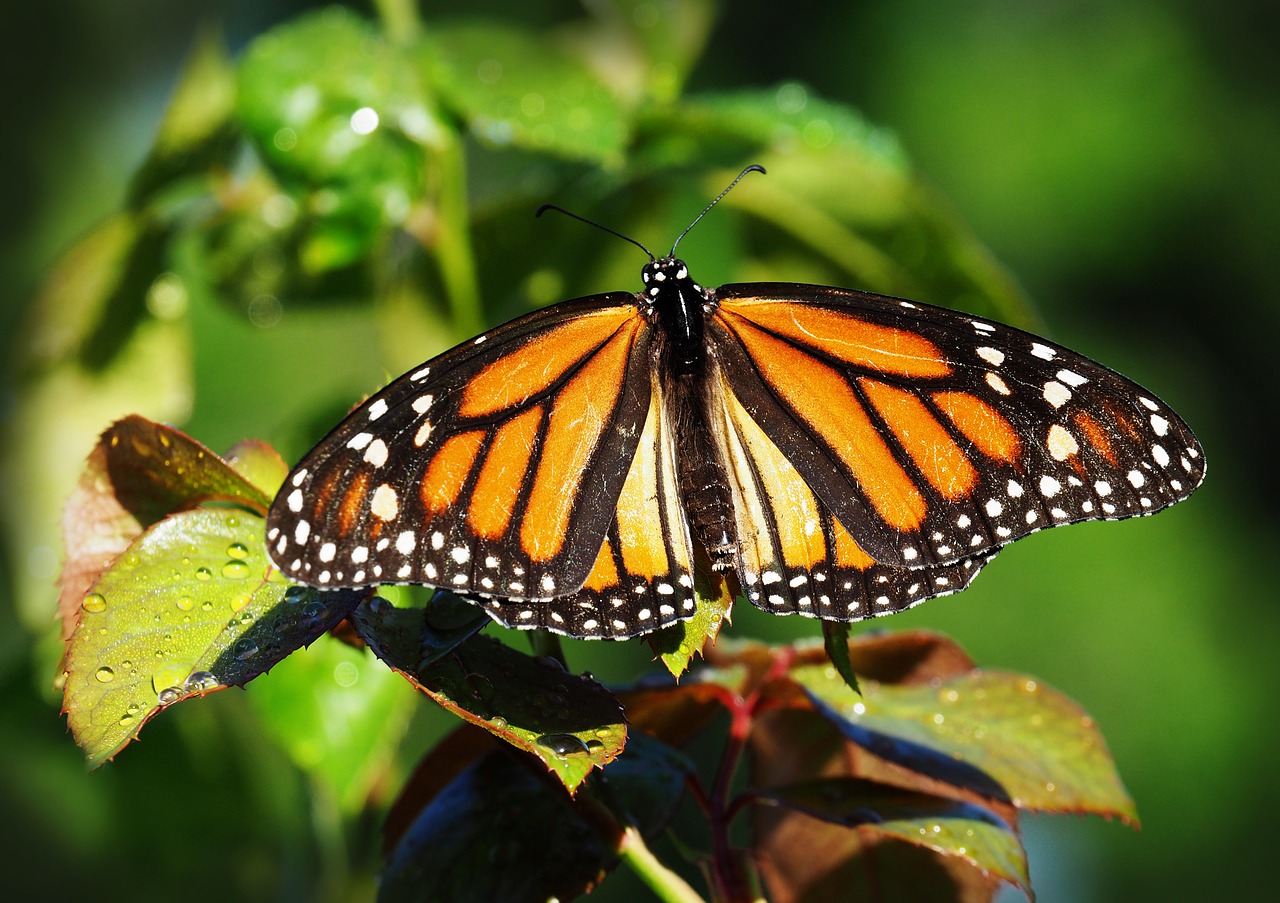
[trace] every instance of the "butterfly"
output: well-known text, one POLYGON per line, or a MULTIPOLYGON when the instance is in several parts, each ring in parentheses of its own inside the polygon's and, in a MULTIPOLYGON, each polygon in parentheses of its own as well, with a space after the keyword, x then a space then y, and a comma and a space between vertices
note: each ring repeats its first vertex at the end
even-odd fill
MULTIPOLYGON (((784 282, 699 286, 675 251, 660 260, 636 242, 649 256, 639 293, 612 292, 561 302, 501 325, 415 368, 366 400, 306 455, 286 479, 268 514, 269 554, 286 577, 323 589, 409 582, 446 588, 476 602, 501 624, 587 638, 627 638, 659 629, 695 614, 694 576, 700 551, 715 573, 734 576, 745 597, 765 611, 848 622, 889 613, 963 589, 1002 546, 1039 530, 1078 521, 1148 515, 1189 496, 1206 473, 1203 451, 1187 425, 1152 393, 1096 362, 1029 333, 960 312, 844 288, 784 282)), ((697 219, 748 173, 764 169, 751 165, 697 219)))

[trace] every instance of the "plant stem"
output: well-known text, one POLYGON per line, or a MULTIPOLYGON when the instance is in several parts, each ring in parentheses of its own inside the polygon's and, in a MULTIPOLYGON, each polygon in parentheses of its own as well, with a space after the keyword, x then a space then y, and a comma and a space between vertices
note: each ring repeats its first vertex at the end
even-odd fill
POLYGON ((374 0, 373 4, 388 36, 393 43, 404 45, 411 41, 420 31, 421 25, 417 9, 416 0, 374 0))
POLYGON ((462 335, 469 336, 480 332, 483 327, 475 263, 471 246, 465 160, 461 139, 452 135, 433 148, 428 164, 436 170, 433 174, 436 184, 435 203, 439 224, 434 236, 434 252, 440 267, 454 326, 462 335))
POLYGON ((661 863, 647 846, 639 832, 633 827, 627 827, 618 851, 621 858, 663 903, 705 903, 704 899, 681 877, 661 863))

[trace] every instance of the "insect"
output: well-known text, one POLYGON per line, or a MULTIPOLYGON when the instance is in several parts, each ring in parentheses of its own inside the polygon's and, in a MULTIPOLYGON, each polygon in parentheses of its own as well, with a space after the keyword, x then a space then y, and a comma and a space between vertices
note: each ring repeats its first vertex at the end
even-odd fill
MULTIPOLYGON (((361 404, 289 474, 268 515, 269 554, 287 577, 321 588, 411 583, 447 588, 474 600, 501 624, 588 638, 628 638, 694 615, 695 546, 701 546, 715 571, 733 575, 750 602, 767 611, 847 622, 893 612, 964 588, 1003 545, 1041 529, 1078 521, 1147 515, 1189 496, 1205 475, 1202 449, 1185 423, 1151 393, 1098 363, 1026 332, 952 310, 831 286, 750 282, 704 289, 674 250, 643 266, 643 291, 604 293, 558 303, 495 328, 413 369, 361 404)), ((756 166, 750 166, 697 219, 756 166)))

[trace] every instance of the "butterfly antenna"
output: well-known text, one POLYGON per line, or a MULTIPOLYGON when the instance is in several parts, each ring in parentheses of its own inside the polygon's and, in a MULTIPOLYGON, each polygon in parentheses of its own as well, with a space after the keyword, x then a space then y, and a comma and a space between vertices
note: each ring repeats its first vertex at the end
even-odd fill
POLYGON ((646 247, 638 241, 613 229, 581 216, 554 204, 543 204, 536 209, 535 217, 539 217, 548 210, 554 210, 611 234, 635 245, 645 252, 651 262, 656 260, 655 255, 646 247))
POLYGON ((763 174, 767 174, 763 166, 756 164, 752 164, 743 169, 733 181, 718 195, 703 210, 676 239, 671 248, 670 256, 674 257, 676 249, 679 243, 704 216, 750 172, 759 172, 763 174))

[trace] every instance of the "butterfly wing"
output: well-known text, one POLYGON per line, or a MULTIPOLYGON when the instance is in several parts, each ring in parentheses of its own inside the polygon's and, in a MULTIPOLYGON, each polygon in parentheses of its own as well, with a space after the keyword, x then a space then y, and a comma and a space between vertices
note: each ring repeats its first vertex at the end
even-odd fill
POLYGON ((693 593, 693 544, 679 495, 675 430, 669 408, 665 405, 658 373, 650 374, 650 397, 645 424, 616 504, 615 515, 606 532, 595 562, 582 587, 567 597, 552 599, 516 600, 493 598, 478 600, 494 618, 509 627, 538 627, 577 637, 622 639, 651 631, 692 616, 697 606, 693 593))
POLYGON ((320 587, 346 587, 393 583, 423 583, 465 592, 523 600, 571 594, 592 575, 617 508, 651 405, 651 329, 629 293, 611 293, 559 304, 520 318, 453 349, 400 378, 363 403, 309 453, 286 480, 268 515, 269 553, 286 576, 320 587))
MULTIPOLYGON (((1100 364, 1023 331, 952 311, 875 295, 820 286, 757 283, 721 287, 707 336, 725 384, 726 423, 743 450, 763 447, 748 437, 754 426, 780 454, 751 451, 752 467, 766 466, 752 528, 757 537, 776 531, 788 498, 809 492, 825 544, 806 553, 838 571, 841 526, 862 555, 874 562, 860 572, 870 577, 865 599, 874 608, 876 583, 903 587, 882 605, 888 609, 962 587, 1000 546, 1046 527, 1090 519, 1113 519, 1148 514, 1186 497, 1204 478, 1203 453, 1188 427, 1152 394, 1100 364)), ((769 576, 786 606, 802 610, 803 592, 789 584, 804 576, 788 564, 786 550, 803 559, 798 539, 778 540, 781 551, 755 556, 761 580, 769 576)))
POLYGON ((922 601, 964 589, 995 552, 945 565, 919 569, 881 564, 869 555, 748 411, 719 367, 713 373, 713 426, 727 453, 726 473, 736 518, 738 578, 748 599, 762 609, 779 614, 799 613, 831 620, 854 621, 902 610, 922 601))

